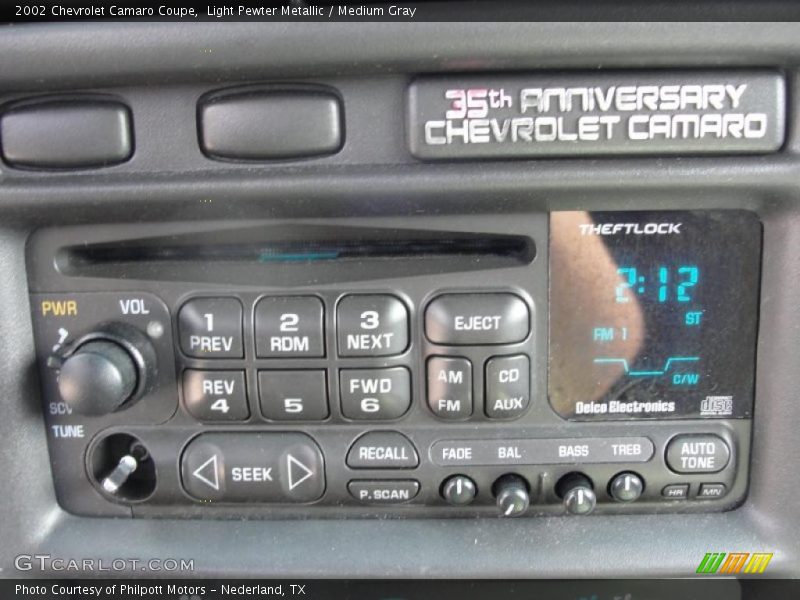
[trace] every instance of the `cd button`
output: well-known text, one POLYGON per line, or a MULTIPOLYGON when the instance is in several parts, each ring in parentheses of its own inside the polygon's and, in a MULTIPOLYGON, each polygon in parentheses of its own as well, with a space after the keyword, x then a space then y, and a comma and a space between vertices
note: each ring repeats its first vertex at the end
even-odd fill
POLYGON ((391 295, 349 295, 340 301, 337 310, 337 329, 339 356, 388 356, 402 353, 408 347, 408 311, 401 301, 391 295))
POLYGON ((431 411, 440 418, 454 420, 468 418, 472 413, 473 408, 472 395, 472 372, 470 360, 463 358, 439 357, 433 357, 428 360, 427 367, 427 380, 428 402, 431 411))
POLYGON ((499 419, 510 419, 520 417, 526 410, 530 402, 530 363, 526 354, 506 357, 493 357, 486 363, 486 401, 485 410, 488 417, 499 419))
POLYGON ((242 306, 237 298, 196 298, 185 303, 179 313, 179 334, 181 348, 186 355, 198 358, 243 358, 242 306))
POLYGON ((342 412, 346 418, 364 420, 368 419, 377 420, 398 418, 407 412, 411 403, 411 386, 409 370, 403 366, 383 369, 344 369, 340 371, 340 384, 342 412))

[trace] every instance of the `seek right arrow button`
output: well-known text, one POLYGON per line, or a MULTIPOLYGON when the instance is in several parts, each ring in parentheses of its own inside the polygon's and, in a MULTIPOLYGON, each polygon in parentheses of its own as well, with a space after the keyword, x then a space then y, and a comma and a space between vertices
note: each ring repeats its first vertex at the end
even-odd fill
POLYGON ((280 483, 283 493, 292 502, 309 502, 317 499, 322 496, 325 488, 324 470, 322 457, 317 448, 306 444, 297 444, 290 447, 284 452, 280 462, 280 483))

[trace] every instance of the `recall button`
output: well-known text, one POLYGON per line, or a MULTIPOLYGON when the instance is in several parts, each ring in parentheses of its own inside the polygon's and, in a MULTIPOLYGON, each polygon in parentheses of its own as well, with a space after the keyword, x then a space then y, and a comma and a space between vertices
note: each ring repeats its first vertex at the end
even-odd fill
POLYGON ((411 441, 403 435, 397 432, 385 431, 367 433, 356 440, 347 454, 346 464, 351 468, 358 469, 398 469, 415 468, 419 463, 418 454, 411 441))
POLYGON ((510 344, 523 341, 528 335, 530 328, 530 317, 527 304, 518 296, 508 293, 486 293, 484 294, 447 294, 439 296, 428 305, 425 315, 425 329, 428 339, 435 344, 452 345, 510 344))
POLYGON ((666 461, 670 469, 675 472, 684 474, 703 473, 715 473, 724 469, 728 464, 730 457, 730 451, 727 444, 717 435, 706 434, 704 435, 680 435, 675 437, 669 442, 666 452, 666 461))
POLYGON ((348 489, 353 498, 365 504, 398 504, 410 501, 419 493, 419 483, 414 480, 355 480, 349 482, 348 489))

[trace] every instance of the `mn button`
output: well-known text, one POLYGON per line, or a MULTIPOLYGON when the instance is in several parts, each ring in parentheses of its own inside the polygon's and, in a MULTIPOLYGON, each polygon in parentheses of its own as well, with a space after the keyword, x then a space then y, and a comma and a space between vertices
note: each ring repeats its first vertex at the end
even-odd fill
POLYGON ((396 469, 415 468, 419 463, 419 459, 415 448, 410 440, 398 432, 388 432, 383 431, 368 433, 357 439, 348 452, 346 462, 350 468, 360 469, 396 469))

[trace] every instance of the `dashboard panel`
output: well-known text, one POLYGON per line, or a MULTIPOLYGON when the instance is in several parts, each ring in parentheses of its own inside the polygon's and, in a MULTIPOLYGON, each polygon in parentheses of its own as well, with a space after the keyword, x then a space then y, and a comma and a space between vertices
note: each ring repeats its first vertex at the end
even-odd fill
MULTIPOLYGON (((38 528, 5 526, 4 566, 23 550, 78 557, 86 540, 97 540, 100 555, 157 553, 196 558, 198 574, 475 577, 687 575, 709 547, 774 552, 771 573, 797 576, 797 512, 786 471, 795 452, 798 233, 795 101, 796 30, 787 25, 605 23, 400 25, 376 24, 354 50, 344 30, 237 24, 223 31, 198 23, 215 49, 196 67, 185 28, 94 24, 95 37, 61 26, 46 42, 84 56, 92 71, 55 60, 10 61, 2 69, 2 225, 3 383, 10 401, 0 438, 14 485, 0 501, 2 512, 38 528), (235 52, 244 41, 276 58, 268 64, 235 52), (119 34, 149 41, 128 53, 112 43, 119 34), (328 41, 325 57, 303 42, 317 35, 328 41), (638 140, 643 125, 656 136, 638 140), (549 110, 563 120, 540 120, 549 110), (604 560, 610 542, 617 558, 604 560)), ((13 57, 34 43, 34 28, 11 31, 1 43, 13 57)))

